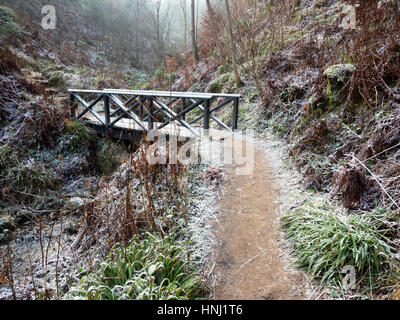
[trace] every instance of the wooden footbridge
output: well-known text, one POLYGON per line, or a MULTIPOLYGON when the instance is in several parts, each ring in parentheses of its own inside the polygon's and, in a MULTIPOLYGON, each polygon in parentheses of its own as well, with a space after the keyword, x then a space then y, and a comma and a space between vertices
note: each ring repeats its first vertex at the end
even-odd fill
POLYGON ((100 132, 118 138, 130 140, 132 133, 139 132, 146 133, 155 128, 168 135, 174 135, 182 137, 198 137, 207 132, 222 132, 214 129, 231 130, 238 130, 238 119, 240 95, 236 94, 223 94, 188 92, 152 91, 107 89, 101 90, 88 90, 68 89, 70 100, 72 117, 85 120, 90 125, 100 132), (223 107, 230 107, 232 111, 223 113, 230 115, 230 120, 224 122, 217 117, 223 107), (213 127, 209 125, 213 120, 213 127))

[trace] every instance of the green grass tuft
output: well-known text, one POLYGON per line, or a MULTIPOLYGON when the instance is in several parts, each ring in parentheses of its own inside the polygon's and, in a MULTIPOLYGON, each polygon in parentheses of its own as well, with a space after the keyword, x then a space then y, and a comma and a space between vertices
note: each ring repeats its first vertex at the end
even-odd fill
POLYGON ((21 160, 15 151, 12 150, 6 145, 0 147, 0 172, 2 173, 0 183, 0 190, 2 185, 3 185, 10 189, 22 192, 29 192, 42 193, 49 189, 56 190, 59 186, 60 182, 59 178, 54 173, 37 162, 33 159, 21 160))
POLYGON ((366 288, 372 288, 393 276, 399 264, 395 248, 390 245, 389 231, 383 222, 389 218, 384 210, 377 210, 360 214, 347 214, 340 209, 332 206, 325 201, 317 201, 313 202, 307 201, 300 207, 288 212, 281 218, 287 237, 291 244, 298 266, 307 270, 314 276, 327 284, 332 284, 340 287, 343 277, 342 270, 345 265, 354 266, 356 273, 356 282, 360 289, 360 284, 364 284, 366 288))
POLYGON ((5 170, 8 168, 18 165, 18 158, 17 154, 10 149, 8 145, 2 145, 4 146, 0 146, 0 170, 5 170))

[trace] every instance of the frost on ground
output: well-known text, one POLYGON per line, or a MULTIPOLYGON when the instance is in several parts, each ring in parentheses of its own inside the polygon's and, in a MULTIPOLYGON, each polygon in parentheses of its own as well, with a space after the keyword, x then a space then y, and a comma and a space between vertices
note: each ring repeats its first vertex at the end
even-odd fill
MULTIPOLYGON (((301 182, 302 178, 301 174, 292 167, 287 154, 287 144, 280 140, 267 129, 255 140, 258 147, 265 151, 266 156, 265 160, 273 172, 277 193, 279 211, 276 217, 278 225, 282 216, 285 212, 299 206, 307 199, 311 199, 317 196, 322 198, 322 195, 308 194, 302 186, 301 182)), ((281 236, 280 257, 286 267, 286 271, 290 274, 301 273, 304 280, 304 285, 301 289, 309 300, 319 299, 321 298, 328 299, 332 298, 327 289, 318 284, 312 277, 304 272, 299 270, 294 267, 294 259, 290 252, 290 247, 288 242, 282 229, 281 230, 281 236)))
POLYGON ((218 216, 218 190, 216 186, 205 183, 204 179, 204 174, 207 170, 205 166, 200 166, 195 169, 195 176, 190 193, 190 214, 188 222, 188 235, 191 245, 191 249, 190 250, 192 259, 200 275, 207 278, 210 276, 214 262, 216 253, 215 251, 217 239, 213 231, 213 227, 218 216))
POLYGON ((190 214, 188 222, 188 239, 192 245, 190 251, 192 259, 200 275, 209 281, 214 268, 218 245, 218 240, 215 234, 215 222, 218 222, 219 209, 218 211, 219 195, 218 185, 224 180, 224 176, 222 172, 223 162, 223 149, 219 140, 203 140, 199 146, 200 157, 203 164, 199 165, 194 168, 194 177, 190 191, 190 214))

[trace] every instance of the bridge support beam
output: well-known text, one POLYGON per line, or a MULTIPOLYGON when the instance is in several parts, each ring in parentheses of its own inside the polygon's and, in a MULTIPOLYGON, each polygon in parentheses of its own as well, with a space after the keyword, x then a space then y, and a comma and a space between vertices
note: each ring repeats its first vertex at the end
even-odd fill
POLYGON ((74 98, 74 94, 72 93, 69 94, 70 104, 70 112, 71 118, 76 118, 76 109, 74 107, 75 100, 74 98))

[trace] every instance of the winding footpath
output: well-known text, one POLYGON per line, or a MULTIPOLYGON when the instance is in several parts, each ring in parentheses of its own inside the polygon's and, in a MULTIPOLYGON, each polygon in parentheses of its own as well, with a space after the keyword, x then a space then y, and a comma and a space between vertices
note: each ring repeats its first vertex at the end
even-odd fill
POLYGON ((242 299, 306 299, 303 286, 304 280, 300 273, 289 269, 282 260, 281 237, 279 227, 278 188, 274 186, 274 177, 272 169, 266 164, 266 153, 255 145, 254 158, 255 162, 253 174, 249 176, 236 175, 234 166, 225 166, 225 180, 221 188, 219 208, 220 213, 216 227, 216 234, 220 247, 217 254, 214 272, 216 282, 214 294, 214 299, 225 299, 229 300, 242 299))

